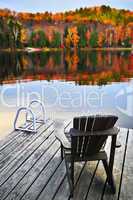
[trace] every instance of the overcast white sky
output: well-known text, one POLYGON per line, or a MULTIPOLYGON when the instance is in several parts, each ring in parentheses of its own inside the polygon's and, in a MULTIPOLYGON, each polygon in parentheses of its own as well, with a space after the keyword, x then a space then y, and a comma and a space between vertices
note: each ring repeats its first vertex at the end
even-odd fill
POLYGON ((18 11, 38 12, 45 11, 50 11, 55 12, 69 10, 78 8, 83 7, 91 7, 97 5, 108 5, 112 7, 133 10, 133 0, 0 0, 0 8, 7 8, 18 11))

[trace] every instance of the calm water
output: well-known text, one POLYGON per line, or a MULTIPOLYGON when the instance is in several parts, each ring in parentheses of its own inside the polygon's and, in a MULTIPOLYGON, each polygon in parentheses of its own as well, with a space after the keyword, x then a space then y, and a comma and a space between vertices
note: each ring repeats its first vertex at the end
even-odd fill
POLYGON ((80 52, 74 51, 62 52, 47 52, 23 54, 22 53, 16 54, 4 53, 0 53, 0 84, 15 82, 15 80, 58 80, 71 81, 75 81, 76 84, 81 85, 95 84, 102 85, 113 82, 127 81, 128 79, 133 77, 133 55, 130 51, 122 52, 108 52, 102 51, 98 52, 94 51, 78 51, 80 52))
POLYGON ((61 117, 66 118, 82 114, 102 113, 109 114, 117 114, 119 117, 119 125, 126 127, 132 127, 133 113, 133 54, 130 52, 107 52, 83 51, 77 52, 71 51, 73 52, 54 52, 28 53, 23 54, 21 53, 16 54, 0 53, 0 108, 2 114, 11 112, 15 112, 18 107, 23 105, 27 105, 31 99, 41 99, 45 104, 47 115, 53 114, 54 117, 61 117))

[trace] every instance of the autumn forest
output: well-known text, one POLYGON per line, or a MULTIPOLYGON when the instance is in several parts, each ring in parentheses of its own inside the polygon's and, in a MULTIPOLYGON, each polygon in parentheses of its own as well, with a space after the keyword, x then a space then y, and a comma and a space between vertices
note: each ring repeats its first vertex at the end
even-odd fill
POLYGON ((10 48, 11 50, 22 49, 26 47, 45 48, 75 48, 106 48, 113 47, 131 48, 133 44, 133 12, 128 10, 119 10, 102 5, 101 7, 85 8, 76 9, 75 11, 69 11, 62 13, 55 13, 55 14, 47 12, 41 13, 29 13, 17 12, 6 9, 0 9, 0 48, 5 49, 10 48))

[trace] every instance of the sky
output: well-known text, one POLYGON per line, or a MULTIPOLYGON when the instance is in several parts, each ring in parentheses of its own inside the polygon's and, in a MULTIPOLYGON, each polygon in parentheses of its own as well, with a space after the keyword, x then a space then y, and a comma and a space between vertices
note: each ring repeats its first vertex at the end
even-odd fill
POLYGON ((53 12, 57 12, 69 10, 73 10, 77 8, 84 7, 90 7, 102 5, 108 5, 115 8, 128 9, 133 11, 133 0, 0 0, 0 8, 8 8, 12 10, 18 11, 35 12, 41 12, 46 11, 53 12))

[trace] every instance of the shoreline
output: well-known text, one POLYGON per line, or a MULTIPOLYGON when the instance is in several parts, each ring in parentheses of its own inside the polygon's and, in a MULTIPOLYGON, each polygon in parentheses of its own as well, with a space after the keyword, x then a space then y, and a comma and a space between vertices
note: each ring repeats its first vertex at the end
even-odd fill
POLYGON ((118 47, 110 47, 106 48, 108 47, 98 48, 100 47, 96 48, 87 48, 89 47, 82 48, 78 48, 76 49, 72 48, 68 49, 64 48, 35 48, 27 47, 22 49, 17 49, 14 51, 10 51, 12 50, 8 48, 6 49, 0 49, 0 52, 10 52, 8 53, 15 52, 25 52, 29 53, 32 52, 30 53, 35 52, 42 52, 57 51, 61 51, 74 50, 89 51, 133 51, 133 48, 132 47, 128 48, 118 47))

